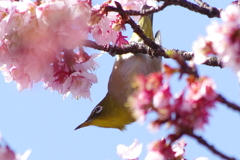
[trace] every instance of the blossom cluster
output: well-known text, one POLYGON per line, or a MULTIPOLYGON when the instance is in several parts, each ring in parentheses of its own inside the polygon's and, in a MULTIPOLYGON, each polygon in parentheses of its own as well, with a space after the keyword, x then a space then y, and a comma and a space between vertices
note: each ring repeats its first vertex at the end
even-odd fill
MULTIPOLYGON (((184 147, 187 145, 183 139, 175 142, 173 145, 168 144, 165 138, 161 140, 156 140, 149 144, 148 149, 148 153, 146 157, 145 156, 145 160, 164 160, 168 159, 175 160, 182 160, 185 158, 183 158, 185 151, 184 147)), ((121 144, 117 146, 117 152, 120 157, 127 160, 137 160, 142 150, 142 144, 135 140, 129 147, 121 144)))
POLYGON ((177 70, 166 65, 163 67, 167 69, 162 73, 153 73, 146 76, 138 76, 134 85, 137 87, 137 90, 133 96, 129 100, 130 105, 133 110, 134 114, 138 119, 143 120, 146 118, 147 113, 152 112, 157 113, 157 119, 150 123, 150 128, 154 130, 158 129, 162 124, 167 123, 171 126, 173 126, 177 129, 181 128, 182 131, 184 127, 185 128, 193 130, 194 129, 202 129, 204 125, 208 123, 208 119, 210 114, 209 109, 213 108, 217 99, 217 93, 214 92, 216 87, 214 83, 210 78, 206 77, 195 78, 191 75, 187 77, 187 84, 181 92, 177 94, 172 94, 170 83, 170 79, 175 72, 177 70))
POLYGON ((209 26, 208 25, 207 31, 208 35, 205 37, 200 37, 193 45, 193 50, 195 54, 194 57, 194 61, 197 63, 201 63, 205 61, 207 56, 212 55, 217 55, 220 59, 224 66, 231 67, 236 71, 237 75, 240 80, 240 69, 239 65, 240 59, 240 9, 236 4, 232 4, 222 11, 220 15, 221 19, 223 22, 222 23, 214 22, 209 26))
MULTIPOLYGON (((17 87, 19 91, 32 87, 33 83, 43 81, 46 88, 57 91, 65 96, 71 93, 74 97, 78 98, 82 97, 89 98, 90 94, 89 90, 92 84, 97 82, 97 78, 94 73, 97 66, 95 59, 99 54, 94 54, 90 55, 84 51, 82 44, 84 40, 88 39, 90 35, 97 43, 106 45, 110 43, 120 46, 129 43, 121 33, 124 28, 125 23, 121 16, 114 12, 107 12, 105 9, 106 6, 115 6, 114 1, 105 2, 101 5, 92 6, 91 1, 79 0, 50 0, 34 2, 27 0, 20 1, 2 0, 0 4, 0 67, 6 82, 14 81, 17 82, 17 87)), ((131 9, 140 10, 141 6, 149 0, 129 1, 118 0, 124 9, 131 9)))
MULTIPOLYGON (((140 120, 145 120, 148 113, 152 112, 157 114, 157 118, 150 123, 149 129, 154 131, 160 128, 162 124, 168 123, 168 126, 172 126, 175 127, 175 134, 170 134, 165 138, 151 142, 148 147, 148 152, 144 160, 163 160, 167 159, 176 160, 184 160, 186 142, 182 139, 178 140, 185 132, 187 133, 197 129, 202 129, 208 122, 209 115, 209 110, 214 107, 218 96, 215 91, 216 87, 213 81, 207 77, 195 77, 189 74, 186 78, 186 85, 179 94, 173 94, 170 84, 172 76, 179 72, 180 70, 176 68, 172 68, 168 65, 164 65, 162 73, 158 72, 150 74, 146 76, 142 75, 137 76, 133 85, 136 89, 135 93, 129 98, 128 104, 131 108, 135 117, 140 120)), ((142 150, 142 144, 136 140, 128 147, 122 144, 117 146, 117 154, 124 159, 129 160, 138 160, 139 157, 142 150)), ((205 157, 200 157, 195 160, 209 160, 205 157)))
POLYGON ((34 3, 30 1, 22 1, 18 2, 14 1, 0 1, 0 11, 1 15, 0 20, 0 63, 2 72, 5 77, 5 81, 9 82, 13 80, 17 82, 17 87, 19 91, 32 86, 32 84, 40 81, 44 81, 46 87, 59 92, 65 95, 72 93, 74 97, 88 97, 91 84, 97 82, 96 76, 91 72, 96 65, 96 63, 93 59, 97 56, 93 55, 90 56, 82 50, 73 50, 80 46, 81 42, 87 38, 88 34, 88 27, 87 23, 91 15, 91 8, 89 4, 84 1, 71 0, 73 1, 54 1, 42 4, 38 6, 34 3))
POLYGON ((27 160, 31 152, 32 151, 28 150, 22 155, 17 154, 9 147, 1 136, 1 133, 0 136, 0 160, 27 160))
MULTIPOLYGON (((169 159, 174 160, 184 160, 185 149, 186 143, 183 139, 177 141, 171 145, 169 143, 168 144, 166 139, 162 139, 160 140, 156 140, 150 143, 148 147, 148 152, 145 158, 145 160, 165 160, 169 159)), ((138 160, 141 153, 143 144, 138 142, 136 139, 130 146, 126 146, 122 144, 118 145, 117 148, 117 152, 119 156, 123 159, 128 160, 138 160)), ((194 160, 209 160, 208 158, 204 157, 199 157, 194 160)))

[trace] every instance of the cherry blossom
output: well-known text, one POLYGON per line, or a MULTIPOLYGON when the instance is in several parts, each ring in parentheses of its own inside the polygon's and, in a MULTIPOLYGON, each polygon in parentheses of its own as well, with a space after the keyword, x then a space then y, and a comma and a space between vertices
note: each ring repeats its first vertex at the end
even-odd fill
POLYGON ((212 54, 216 54, 213 50, 212 46, 212 42, 206 38, 204 37, 200 37, 198 40, 193 43, 193 47, 192 47, 195 54, 194 53, 193 61, 197 64, 201 64, 205 62, 208 56, 208 55, 212 54))
POLYGON ((203 63, 206 59, 207 56, 212 55, 217 55, 220 59, 224 66, 231 67, 234 69, 238 76, 239 78, 240 76, 240 69, 239 65, 240 57, 240 38, 239 34, 240 30, 240 10, 238 6, 234 4, 231 4, 231 5, 221 12, 220 16, 223 22, 222 23, 214 22, 210 25, 207 27, 207 31, 208 35, 206 37, 202 37, 197 40, 193 45, 193 50, 195 54, 194 57, 194 61, 199 64, 199 63, 203 63))
POLYGON ((0 9, 1 15, 6 15, 0 17, 0 49, 0 65, 6 81, 9 82, 13 80, 17 82, 17 87, 20 92, 24 89, 32 87, 33 83, 44 81, 46 87, 59 92, 66 96, 71 92, 74 97, 78 98, 80 97, 89 98, 90 94, 89 90, 92 84, 97 82, 97 78, 93 73, 97 63, 93 59, 98 56, 86 54, 81 47, 82 41, 88 38, 89 27, 88 22, 90 20, 92 11, 90 5, 85 1, 70 0, 48 1, 37 6, 31 1, 24 0, 24 1, 15 2, 7 1, 0 1, 1 5, 0 9), (76 84, 78 84, 79 89, 75 91, 76 84), (81 51, 77 52, 79 46, 81 51), (76 82, 76 75, 78 75, 78 79, 76 82))
MULTIPOLYGON (((185 141, 182 139, 178 141, 175 142, 172 146, 168 144, 166 139, 161 139, 163 140, 156 140, 149 144, 148 149, 148 153, 146 157, 145 156, 145 160, 163 160, 168 159, 179 160, 183 160, 184 152, 185 154, 185 150, 184 148, 186 145, 185 141)), ((142 150, 142 144, 138 144, 140 143, 136 140, 134 140, 134 142, 128 147, 124 145, 121 144, 117 146, 117 152, 120 157, 127 160, 137 160, 142 150)))
MULTIPOLYGON (((46 0, 37 5, 33 2, 28 0, 18 1, 5 1, 0 1, 0 53, 0 67, 5 78, 6 82, 15 81, 19 91, 32 87, 34 83, 43 81, 46 88, 57 91, 65 97, 71 93, 74 97, 78 98, 82 97, 89 98, 90 94, 89 90, 92 84, 97 82, 97 79, 93 72, 96 67, 96 62, 92 59, 97 57, 85 53, 81 45, 83 41, 87 39, 90 33, 97 43, 107 45, 110 43, 120 46, 128 44, 127 37, 121 33, 125 28, 125 22, 120 15, 114 12, 109 12, 104 9, 108 5, 116 7, 114 1, 109 1, 105 2, 101 5, 92 6, 89 1, 81 0, 46 0)), ((123 9, 129 9, 140 10, 143 4, 148 3, 152 5, 157 3, 151 0, 129 1, 124 1, 120 0, 123 9)))
POLYGON ((150 122, 149 129, 155 131, 159 129, 162 124, 167 123, 171 126, 178 128, 182 128, 184 127, 194 129, 202 129, 204 125, 208 123, 208 119, 210 115, 209 110, 215 106, 216 101, 218 95, 215 91, 216 87, 213 81, 209 77, 204 77, 196 78, 192 76, 188 76, 187 81, 187 85, 179 92, 174 94, 171 90, 170 83, 171 74, 175 74, 174 71, 175 69, 167 66, 166 72, 160 73, 153 73, 146 76, 138 76, 136 80, 135 85, 138 89, 129 100, 130 105, 134 111, 134 115, 137 119, 144 120, 149 112, 153 112, 157 114, 157 119, 150 122))
POLYGON ((186 144, 186 141, 185 143, 184 139, 182 139, 177 141, 172 145, 172 149, 175 153, 175 155, 173 156, 178 157, 183 157, 183 156, 185 152, 184 146, 185 148, 186 144))
MULTIPOLYGON (((126 10, 133 10, 140 11, 141 7, 145 4, 147 4, 151 6, 156 6, 156 2, 153 0, 137 0, 139 1, 131 0, 127 0, 129 1, 123 0, 118 0, 114 1, 108 1, 104 3, 100 6, 101 5, 97 5, 93 6, 92 14, 91 19, 89 23, 91 27, 91 32, 93 37, 96 41, 97 43, 102 45, 105 44, 105 45, 111 43, 116 44, 121 46, 123 44, 127 44, 127 42, 128 41, 121 39, 126 37, 122 35, 121 30, 125 29, 124 23, 125 24, 124 20, 121 19, 120 15, 115 13, 116 12, 107 12, 104 10, 104 6, 108 6, 107 5, 116 7, 115 2, 116 2, 120 3, 123 9, 126 10)), ((139 17, 140 16, 134 16, 138 21, 139 17)))
POLYGON ((107 12, 104 10, 104 6, 109 4, 104 3, 102 6, 98 5, 93 6, 93 13, 90 22, 91 30, 91 34, 98 44, 107 44, 115 42, 117 38, 117 34, 119 32, 115 30, 111 27, 114 20, 115 22, 117 18, 117 14, 114 12, 107 12))
MULTIPOLYGON (((141 0, 135 1, 137 0, 115 0, 115 1, 120 3, 121 4, 123 9, 126 10, 133 10, 140 11, 141 7, 145 4, 149 5, 150 6, 154 6, 158 5, 156 3, 156 1, 152 0, 141 0)), ((110 4, 110 5, 115 6, 115 2, 113 0, 110 4)))
POLYGON ((177 160, 183 160, 184 148, 186 144, 183 140, 179 142, 178 141, 172 146, 167 143, 166 139, 161 139, 163 140, 157 140, 152 142, 148 147, 149 152, 145 158, 145 160, 164 160, 168 159, 177 160))
POLYGON ((27 160, 31 152, 31 150, 28 150, 22 155, 17 154, 9 147, 1 136, 0 134, 0 160, 27 160))
POLYGON ((142 144, 141 144, 136 140, 134 140, 134 141, 129 147, 122 144, 118 145, 117 148, 117 152, 120 157, 127 160, 137 160, 142 150, 142 144))
POLYGON ((90 97, 90 93, 89 89, 90 89, 92 83, 97 83, 97 77, 93 74, 92 74, 85 72, 82 73, 78 72, 74 72, 66 79, 63 85, 63 89, 62 93, 66 95, 67 95, 68 92, 71 92, 74 97, 79 98, 80 96, 84 98, 90 97))
POLYGON ((128 44, 129 44, 127 40, 124 38, 127 38, 127 36, 123 36, 121 32, 120 33, 119 31, 118 36, 116 40, 116 45, 121 46, 128 44))
POLYGON ((143 75, 139 75, 134 84, 132 85, 138 87, 138 92, 131 97, 130 96, 129 101, 134 110, 134 116, 138 118, 137 119, 141 121, 145 120, 145 118, 146 114, 150 111, 149 108, 152 102, 152 98, 156 90, 161 86, 162 82, 161 82, 163 77, 162 76, 160 73, 155 73, 151 74, 146 77, 143 75))

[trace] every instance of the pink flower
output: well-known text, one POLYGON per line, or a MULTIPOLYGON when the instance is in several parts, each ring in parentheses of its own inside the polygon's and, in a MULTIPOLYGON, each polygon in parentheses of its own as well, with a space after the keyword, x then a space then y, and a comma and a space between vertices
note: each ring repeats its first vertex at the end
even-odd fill
POLYGON ((24 154, 20 155, 17 154, 16 156, 16 160, 27 160, 30 154, 31 154, 31 150, 29 149, 25 151, 24 154))
POLYGON ((194 54, 195 52, 194 61, 197 63, 202 63, 206 57, 212 54, 217 55, 220 59, 224 66, 232 67, 238 75, 240 81, 240 69, 239 65, 240 59, 240 38, 239 34, 240 30, 240 10, 238 6, 233 4, 229 6, 224 10, 222 11, 220 16, 223 21, 222 23, 213 22, 209 27, 208 25, 207 30, 208 36, 205 38, 201 38, 197 41, 194 43, 193 48, 194 54))
POLYGON ((186 97, 184 97, 184 92, 182 92, 179 96, 175 98, 174 108, 176 108, 174 110, 178 116, 177 117, 174 121, 173 124, 180 127, 181 127, 182 124, 183 126, 196 129, 203 128, 204 124, 208 123, 209 111, 209 109, 214 108, 217 96, 217 95, 214 90, 215 89, 215 85, 212 80, 206 77, 203 77, 199 79, 191 79, 191 78, 188 80, 189 84, 188 89, 187 87, 188 93, 186 97))
POLYGON ((146 114, 149 112, 149 106, 151 103, 151 101, 152 97, 150 92, 146 91, 142 90, 144 91, 141 91, 136 94, 130 99, 129 98, 132 107, 134 110, 134 116, 140 121, 146 120, 145 119, 146 114))
POLYGON ((163 80, 161 73, 153 73, 146 76, 140 75, 136 78, 134 86, 137 87, 138 87, 138 91, 136 92, 135 93, 129 101, 132 107, 133 110, 134 108, 134 113, 135 117, 139 119, 141 121, 145 119, 145 115, 149 112, 152 104, 152 100, 153 96, 157 90, 158 90, 162 83, 162 78, 163 80))
MULTIPOLYGON (((158 130, 159 132, 160 127, 162 123, 161 121, 157 119, 158 120, 151 121, 148 126, 148 128, 151 132, 156 133, 158 130)), ((160 116, 162 115, 157 115, 160 116)))
POLYGON ((0 148, 0 159, 3 160, 16 160, 16 156, 14 152, 7 146, 5 148, 1 147, 0 148))
POLYGON ((24 90, 22 89, 30 88, 32 85, 32 81, 30 79, 28 74, 24 73, 24 71, 22 70, 17 69, 19 68, 12 67, 10 70, 10 74, 12 78, 13 81, 14 79, 17 83, 17 89, 20 91, 24 90))
POLYGON ((123 36, 121 32, 118 32, 118 36, 115 43, 116 45, 121 46, 129 44, 129 42, 124 38, 127 38, 127 36, 123 36))
POLYGON ((224 10, 220 13, 220 15, 221 19, 226 22, 232 22, 234 23, 238 21, 239 23, 240 19, 240 16, 239 18, 240 12, 240 10, 238 6, 236 5, 232 5, 234 4, 230 5, 224 10))
POLYGON ((108 16, 103 15, 100 21, 96 24, 92 26, 91 32, 93 36, 93 37, 99 45, 108 44, 111 42, 114 42, 115 44, 117 37, 117 31, 111 28, 111 21, 114 21, 117 17, 115 16, 117 15, 112 12, 108 13, 108 16))
POLYGON ((209 110, 215 106, 216 100, 218 95, 215 91, 216 87, 214 83, 210 78, 206 77, 195 78, 191 76, 188 77, 187 82, 188 85, 177 95, 172 96, 171 89, 169 83, 171 76, 174 72, 172 72, 169 66, 166 72, 160 73, 156 73, 150 74, 146 76, 140 76, 136 79, 134 84, 138 89, 129 100, 129 103, 134 111, 134 116, 140 120, 145 120, 147 113, 152 112, 157 113, 157 119, 156 119, 150 123, 149 128, 150 130, 155 131, 159 129, 161 125, 167 122, 171 125, 175 127, 185 127, 195 129, 203 128, 204 124, 208 123, 209 114, 209 110))
POLYGON ((66 96, 68 95, 68 92, 71 92, 74 98, 75 96, 77 99, 81 97, 86 98, 90 97, 90 90, 89 90, 92 84, 97 82, 97 77, 93 74, 92 74, 85 72, 79 73, 81 72, 74 72, 66 79, 63 85, 63 89, 62 93, 66 96))
POLYGON ((96 62, 93 60, 96 56, 81 53, 75 53, 75 49, 78 47, 82 48, 81 45, 83 40, 87 39, 89 29, 88 22, 91 16, 91 7, 86 1, 78 0, 48 1, 38 6, 36 6, 33 2, 24 0, 19 2, 13 1, 4 2, 0 1, 1 5, 0 10, 1 15, 0 20, 1 29, 0 27, 0 64, 7 82, 13 80, 17 82, 17 86, 20 91, 33 85, 31 84, 44 80, 46 87, 59 92, 66 94, 72 91, 74 96, 79 97, 88 97, 90 91, 87 91, 90 87, 92 83, 96 83, 96 76, 91 73, 97 66, 96 62), (82 76, 81 85, 81 92, 69 87, 77 82, 75 72, 80 72, 82 76))
POLYGON ((175 155, 173 156, 178 157, 183 157, 183 156, 185 152, 184 146, 185 148, 186 145, 186 141, 185 143, 184 139, 182 139, 177 141, 173 144, 172 149, 175 153, 175 155))
POLYGON ((154 107, 158 110, 160 111, 161 109, 165 109, 169 107, 171 104, 170 105, 171 101, 172 95, 171 96, 170 88, 169 84, 164 84, 162 87, 162 89, 160 89, 154 94, 153 99, 153 107, 154 107))
POLYGON ((23 155, 21 155, 14 153, 14 152, 6 143, 2 138, 1 136, 0 138, 0 142, 1 142, 5 145, 0 145, 0 160, 27 160, 27 159, 29 156, 31 152, 31 150, 27 150, 23 155))
POLYGON ((121 144, 117 146, 117 154, 122 158, 128 160, 137 160, 142 150, 142 144, 138 143, 137 139, 136 141, 135 139, 134 141, 129 147, 121 144))
POLYGON ((155 141, 151 143, 148 147, 148 153, 146 157, 145 156, 145 160, 159 160, 174 159, 175 155, 175 153, 167 143, 166 145, 166 140, 164 139, 156 141, 155 141))
MULTIPOLYGON (((153 6, 156 7, 157 5, 156 1, 154 0, 136 0, 138 1, 134 0, 114 0, 118 2, 123 6, 121 7, 125 10, 133 10, 140 11, 143 5, 146 4, 149 6, 153 6)), ((133 18, 136 22, 137 21, 140 19, 140 16, 133 16, 133 18)), ((110 1, 112 2, 108 5, 115 6, 115 2, 114 1, 110 1)))
POLYGON ((186 145, 187 144, 183 141, 185 140, 176 141, 173 146, 169 146, 171 145, 167 144, 166 139, 162 139, 162 140, 155 141, 150 144, 148 148, 149 151, 145 159, 146 160, 164 160, 168 159, 177 160, 184 160, 183 156, 185 151, 184 148, 186 145))
POLYGON ((212 42, 203 37, 201 37, 198 39, 199 40, 194 42, 192 47, 194 54, 193 61, 197 64, 201 64, 205 62, 209 54, 214 54, 214 52, 212 48, 212 42))
POLYGON ((116 20, 112 21, 111 20, 111 25, 110 25, 113 30, 120 32, 122 30, 126 30, 125 26, 125 22, 119 14, 116 15, 116 20))
MULTIPOLYGON (((118 2, 122 5, 122 6, 124 10, 133 10, 140 11, 141 7, 145 4, 149 5, 150 6, 154 6, 158 5, 156 3, 156 1, 152 0, 136 0, 138 1, 134 0, 114 0, 118 2)), ((115 3, 113 1, 109 4, 112 6, 115 6, 115 3)))
POLYGON ((199 99, 203 98, 210 101, 214 101, 216 99, 217 95, 215 91, 216 89, 216 85, 213 81, 213 80, 207 77, 202 77, 197 80, 194 81, 190 80, 189 83, 189 87, 188 85, 189 92, 187 98, 188 99, 190 99, 194 101, 201 100, 199 99))
POLYGON ((67 51, 60 57, 58 58, 59 62, 55 62, 53 66, 54 68, 54 74, 52 79, 50 76, 50 79, 46 78, 45 83, 46 87, 51 89, 52 90, 56 90, 65 95, 64 96, 64 97, 68 96, 70 92, 76 98, 84 97, 85 98, 89 98, 90 94, 89 90, 92 84, 93 83, 97 83, 97 78, 93 73, 89 73, 93 70, 94 70, 97 65, 95 61, 93 59, 100 55, 101 54, 94 54, 90 56, 87 53, 83 52, 75 53, 72 51, 67 51))

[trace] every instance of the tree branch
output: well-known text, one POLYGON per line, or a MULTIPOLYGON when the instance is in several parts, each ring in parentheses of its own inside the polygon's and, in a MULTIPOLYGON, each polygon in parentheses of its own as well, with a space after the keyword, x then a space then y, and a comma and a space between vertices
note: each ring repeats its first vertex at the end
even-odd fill
POLYGON ((192 66, 192 67, 188 65, 183 57, 179 54, 174 53, 174 55, 173 53, 170 57, 176 61, 180 66, 180 71, 179 69, 180 74, 179 79, 181 79, 181 77, 182 77, 184 73, 191 75, 192 75, 197 78, 199 78, 199 76, 196 68, 194 67, 196 66, 192 66))
POLYGON ((120 14, 125 14, 131 16, 137 16, 141 15, 142 16, 158 12, 162 10, 171 4, 165 3, 162 4, 156 7, 151 7, 151 8, 138 11, 134 10, 122 10, 118 8, 111 6, 106 6, 105 9, 106 11, 110 11, 117 12, 120 14))
POLYGON ((224 159, 229 160, 236 160, 235 158, 229 157, 219 151, 212 145, 211 145, 205 140, 200 136, 195 135, 193 132, 186 132, 184 133, 193 138, 194 138, 201 144, 208 148, 210 151, 224 159))
MULTIPOLYGON (((128 45, 125 45, 121 47, 110 45, 99 45, 95 42, 90 40, 85 40, 82 45, 86 47, 89 47, 94 49, 101 50, 107 52, 112 56, 124 54, 131 52, 132 53, 137 54, 141 53, 142 54, 149 54, 150 52, 150 56, 157 56, 155 57, 161 56, 165 58, 171 58, 170 54, 171 55, 176 54, 181 56, 184 60, 189 61, 193 59, 194 53, 181 50, 171 49, 167 49, 163 47, 158 45, 156 46, 157 48, 153 50, 154 49, 150 49, 145 45, 141 43, 132 43, 128 45)), ((223 67, 220 61, 217 57, 208 57, 206 61, 203 64, 210 66, 223 68, 221 67, 223 67)))
MULTIPOLYGON (((189 9, 193 11, 208 15, 210 17, 219 17, 220 13, 218 9, 211 7, 208 4, 204 3, 200 0, 195 0, 200 6, 197 5, 192 3, 185 0, 157 0, 159 1, 163 1, 165 2, 161 5, 157 7, 150 7, 152 8, 146 10, 136 11, 131 10, 125 11, 122 8, 121 4, 115 1, 116 7, 108 6, 106 6, 105 10, 108 11, 114 11, 119 13, 124 20, 125 18, 125 22, 129 24, 135 33, 142 39, 143 39, 143 43, 147 45, 140 45, 140 44, 131 46, 127 45, 121 48, 114 47, 110 45, 107 46, 108 48, 105 46, 100 47, 104 49, 108 52, 113 56, 118 54, 122 54, 130 52, 135 53, 139 53, 148 54, 151 56, 162 56, 166 58, 170 58, 170 56, 177 57, 172 55, 175 54, 180 55, 182 56, 184 60, 190 60, 193 58, 194 54, 191 52, 181 51, 173 49, 171 50, 166 49, 161 46, 160 46, 154 42, 154 41, 147 37, 141 29, 129 15, 144 15, 156 12, 162 10, 169 5, 179 5, 189 9), (147 46, 151 48, 147 48, 147 47, 147 46)), ((218 67, 222 68, 222 65, 219 59, 215 57, 210 57, 202 64, 205 64, 211 66, 218 66, 218 67)), ((100 48, 94 44, 96 48, 94 49, 100 48)))
POLYGON ((192 3, 185 0, 157 0, 158 2, 163 1, 164 3, 156 7, 151 7, 150 9, 140 10, 142 11, 128 10, 122 10, 118 8, 111 6, 107 6, 105 7, 106 11, 112 11, 117 12, 120 14, 126 14, 130 16, 145 15, 158 12, 162 10, 168 6, 173 5, 177 5, 181 6, 190 10, 201 14, 206 15, 210 18, 214 18, 215 17, 219 18, 220 16, 220 11, 223 9, 217 9, 216 7, 212 7, 207 4, 208 3, 203 2, 200 0, 195 0, 195 1, 198 5, 192 3))
POLYGON ((200 0, 196 0, 194 1, 198 3, 198 5, 192 3, 185 0, 157 0, 158 2, 162 1, 166 3, 168 4, 166 5, 177 5, 181 6, 190 10, 201 14, 206 15, 210 18, 217 17, 219 18, 220 17, 220 13, 221 9, 218 9, 214 7, 210 7, 208 4, 204 3, 200 0))
POLYGON ((217 98, 217 102, 218 101, 226 105, 230 108, 234 110, 239 112, 240 114, 240 107, 237 105, 226 100, 223 96, 219 94, 217 98))

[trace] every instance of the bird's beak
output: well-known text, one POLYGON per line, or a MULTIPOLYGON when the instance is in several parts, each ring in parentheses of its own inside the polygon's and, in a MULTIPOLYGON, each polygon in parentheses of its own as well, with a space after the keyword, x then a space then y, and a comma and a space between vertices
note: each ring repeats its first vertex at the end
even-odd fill
POLYGON ((90 120, 87 120, 75 128, 75 130, 85 127, 90 125, 90 120))

